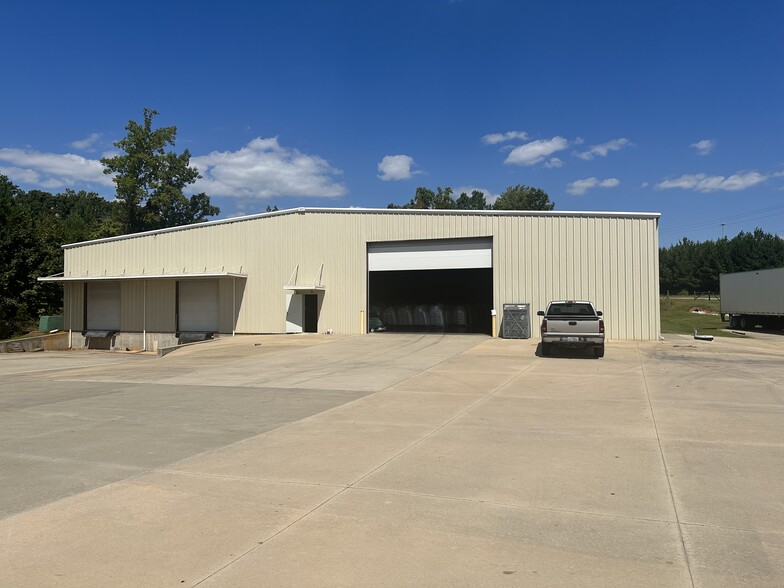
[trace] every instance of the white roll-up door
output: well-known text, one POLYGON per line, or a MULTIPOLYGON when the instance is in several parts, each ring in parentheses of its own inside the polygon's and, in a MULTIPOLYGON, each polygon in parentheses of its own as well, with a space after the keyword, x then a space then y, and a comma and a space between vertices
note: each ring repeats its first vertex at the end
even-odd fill
POLYGON ((492 238, 480 238, 478 239, 449 239, 422 241, 403 241, 368 244, 368 271, 389 271, 455 269, 492 268, 492 238))
POLYGON ((108 281, 88 282, 87 289, 87 321, 86 330, 112 330, 116 331, 120 329, 121 304, 120 297, 120 283, 108 281))
POLYGON ((179 318, 178 327, 179 331, 192 332, 219 332, 218 280, 213 279, 205 280, 195 279, 193 280, 183 280, 179 282, 179 318))

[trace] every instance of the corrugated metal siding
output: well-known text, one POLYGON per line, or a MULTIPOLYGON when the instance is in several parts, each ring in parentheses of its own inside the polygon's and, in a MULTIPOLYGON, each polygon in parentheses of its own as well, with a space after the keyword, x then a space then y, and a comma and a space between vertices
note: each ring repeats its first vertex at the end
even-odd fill
POLYGON ((125 281, 120 283, 121 315, 120 330, 126 332, 141 331, 144 320, 143 314, 144 310, 144 285, 142 281, 135 280, 133 281, 125 281))
MULTIPOLYGON (((367 308, 367 242, 492 236, 494 304, 497 309, 510 302, 530 302, 535 312, 553 298, 582 298, 593 300, 605 313, 608 335, 612 339, 656 339, 659 334, 657 218, 569 215, 456 215, 448 212, 416 215, 329 211, 288 214, 73 247, 65 250, 66 276, 191 272, 218 270, 248 274, 247 280, 237 280, 237 333, 285 331, 285 285, 298 265, 297 284, 311 284, 323 262, 322 282, 326 288, 319 320, 319 331, 330 328, 340 333, 359 333, 361 312, 367 308)), ((160 306, 173 304, 173 280, 148 281, 148 331, 172 331, 173 311, 160 306)), ((231 332, 231 279, 221 280, 221 331, 231 332)), ((128 313, 135 312, 133 303, 123 303, 128 313)))
POLYGON ((84 330, 84 284, 70 282, 64 284, 64 328, 69 330, 80 331, 84 330))
POLYGON ((175 313, 176 307, 176 282, 172 280, 146 280, 146 322, 145 329, 149 332, 174 332, 176 327, 175 313))

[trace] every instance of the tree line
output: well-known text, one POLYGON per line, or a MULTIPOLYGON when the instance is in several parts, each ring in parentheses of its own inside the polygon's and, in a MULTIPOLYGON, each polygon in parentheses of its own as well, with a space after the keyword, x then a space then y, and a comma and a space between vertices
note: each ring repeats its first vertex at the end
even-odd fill
POLYGON ((434 191, 424 187, 418 187, 413 198, 407 204, 399 205, 390 202, 387 209, 442 209, 465 210, 538 210, 550 211, 554 209, 554 203, 550 201, 549 196, 544 190, 520 184, 508 187, 492 204, 488 204, 484 192, 477 190, 473 190, 470 196, 463 191, 457 198, 453 197, 453 190, 449 187, 443 188, 439 187, 434 191))
POLYGON ((713 241, 697 242, 684 238, 679 242, 668 247, 660 248, 659 260, 661 293, 719 292, 719 275, 727 273, 784 267, 784 239, 758 228, 751 232, 741 232, 731 239, 726 237, 713 241))

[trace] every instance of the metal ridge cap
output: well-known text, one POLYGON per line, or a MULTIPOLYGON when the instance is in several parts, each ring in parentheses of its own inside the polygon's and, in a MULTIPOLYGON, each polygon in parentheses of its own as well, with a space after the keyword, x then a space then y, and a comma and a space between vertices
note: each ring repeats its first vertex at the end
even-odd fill
POLYGON ((550 211, 532 210, 473 210, 451 209, 398 209, 349 207, 351 208, 307 207, 293 210, 305 212, 354 213, 408 214, 447 214, 470 215, 505 216, 597 216, 651 218, 660 218, 661 212, 634 212, 612 211, 564 211, 554 210, 550 211))

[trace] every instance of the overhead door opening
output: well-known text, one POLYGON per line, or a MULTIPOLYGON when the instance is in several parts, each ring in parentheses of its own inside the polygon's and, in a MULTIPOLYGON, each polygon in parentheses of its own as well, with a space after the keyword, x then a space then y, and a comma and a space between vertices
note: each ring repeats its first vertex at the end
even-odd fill
POLYGON ((493 301, 492 276, 492 240, 487 238, 475 239, 450 239, 426 241, 410 241, 369 244, 368 253, 369 330, 400 332, 491 333, 491 312, 493 301))
POLYGON ((85 312, 85 328, 89 331, 119 331, 121 311, 120 282, 104 281, 86 283, 85 312))
POLYGON ((462 270, 421 270, 374 272, 370 274, 369 281, 371 330, 378 330, 380 324, 372 319, 378 319, 384 330, 394 332, 412 332, 491 333, 492 283, 492 269, 466 269, 462 270))
POLYGON ((195 279, 191 280, 182 280, 177 283, 177 297, 178 301, 177 322, 177 332, 199 332, 214 333, 219 331, 219 316, 218 281, 214 279, 195 279))

